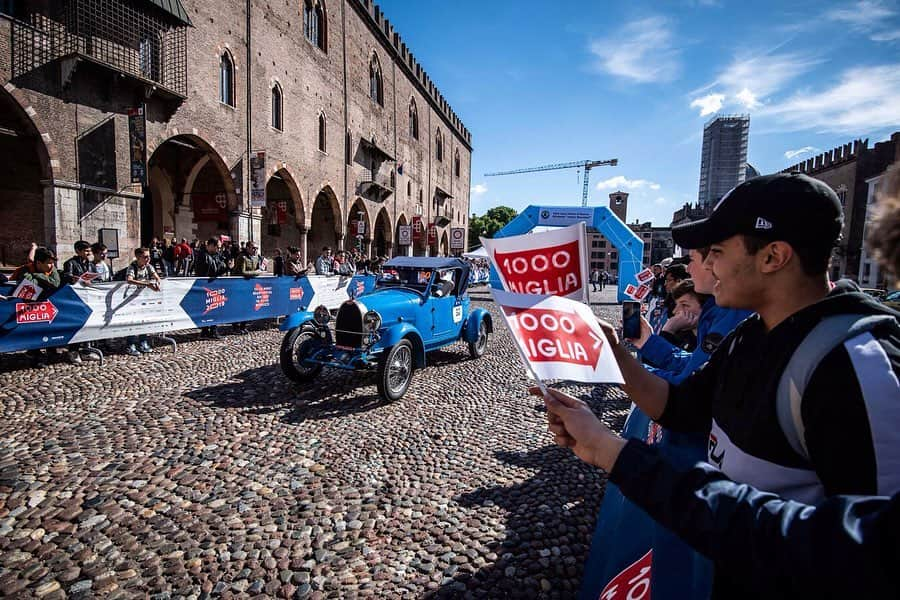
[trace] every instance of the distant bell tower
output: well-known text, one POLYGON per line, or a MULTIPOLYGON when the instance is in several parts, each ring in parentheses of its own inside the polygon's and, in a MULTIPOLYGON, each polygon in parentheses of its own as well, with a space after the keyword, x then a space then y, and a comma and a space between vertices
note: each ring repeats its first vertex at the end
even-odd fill
POLYGON ((627 192, 617 191, 609 194, 609 206, 612 211, 623 223, 627 223, 627 206, 629 194, 627 192))

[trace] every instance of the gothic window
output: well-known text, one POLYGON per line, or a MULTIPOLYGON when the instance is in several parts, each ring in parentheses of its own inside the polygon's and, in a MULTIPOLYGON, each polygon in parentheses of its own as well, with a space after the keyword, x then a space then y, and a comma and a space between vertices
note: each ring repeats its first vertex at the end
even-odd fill
POLYGON ((436 135, 436 146, 435 155, 437 161, 442 162, 443 158, 443 147, 442 136, 440 130, 437 130, 436 135))
POLYGON ((347 130, 345 138, 345 162, 347 165, 351 165, 351 136, 349 130, 347 130))
POLYGON ((410 103, 409 112, 409 136, 413 139, 419 140, 419 133, 417 109, 416 104, 413 98, 410 103))
POLYGON ((410 197, 411 197, 411 183, 409 180, 407 183, 407 196, 410 197))
POLYGON ((377 56, 373 54, 370 64, 370 98, 381 106, 384 106, 383 93, 383 84, 381 68, 377 56))
POLYGON ((459 177, 461 168, 459 151, 457 150, 454 157, 454 173, 456 177, 459 177))
POLYGON ((272 88, 271 96, 272 102, 272 127, 280 131, 283 130, 283 96, 281 88, 277 82, 272 88))
POLYGON ((235 106, 234 93, 234 65, 230 55, 227 51, 222 54, 220 61, 220 102, 230 106, 235 106))
POLYGON ((320 113, 318 120, 318 149, 323 152, 327 152, 326 137, 326 118, 324 113, 320 113))

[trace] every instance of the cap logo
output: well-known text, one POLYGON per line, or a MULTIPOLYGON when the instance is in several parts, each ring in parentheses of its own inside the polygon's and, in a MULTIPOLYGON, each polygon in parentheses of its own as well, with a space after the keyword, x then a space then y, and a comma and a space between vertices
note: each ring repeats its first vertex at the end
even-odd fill
POLYGON ((769 221, 761 217, 758 217, 755 225, 755 229, 760 230, 770 230, 774 228, 773 224, 769 221))

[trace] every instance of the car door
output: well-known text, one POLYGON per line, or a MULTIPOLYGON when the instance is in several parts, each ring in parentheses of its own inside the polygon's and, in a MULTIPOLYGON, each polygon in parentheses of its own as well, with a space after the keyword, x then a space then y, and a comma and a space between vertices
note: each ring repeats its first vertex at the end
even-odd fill
POLYGON ((440 288, 441 272, 436 273, 429 302, 431 307, 433 328, 433 340, 440 341, 457 338, 462 324, 462 315, 463 311, 458 293, 460 270, 456 269, 451 269, 444 272, 452 277, 453 287, 443 296, 437 296, 435 290, 440 288))

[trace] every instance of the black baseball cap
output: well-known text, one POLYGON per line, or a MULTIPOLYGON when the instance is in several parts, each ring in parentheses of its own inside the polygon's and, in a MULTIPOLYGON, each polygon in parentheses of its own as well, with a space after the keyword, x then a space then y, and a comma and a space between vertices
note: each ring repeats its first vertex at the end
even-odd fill
POLYGON ((755 178, 736 186, 721 199, 707 218, 673 228, 672 233, 675 243, 683 248, 692 249, 705 247, 739 234, 750 235, 773 241, 780 240, 795 246, 823 247, 835 244, 839 240, 843 222, 843 211, 837 195, 827 184, 800 173, 780 173, 755 178))

